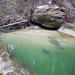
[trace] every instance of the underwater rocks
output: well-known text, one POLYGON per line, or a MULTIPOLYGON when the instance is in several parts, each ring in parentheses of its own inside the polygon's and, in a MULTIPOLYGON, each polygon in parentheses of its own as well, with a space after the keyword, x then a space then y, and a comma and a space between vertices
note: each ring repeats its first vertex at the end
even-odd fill
POLYGON ((45 55, 50 55, 49 51, 45 50, 47 49, 42 49, 42 53, 47 54, 45 55))
POLYGON ((55 46, 58 47, 58 50, 64 50, 64 46, 63 48, 58 41, 56 40, 58 39, 48 36, 47 36, 49 40, 50 43, 55 46))

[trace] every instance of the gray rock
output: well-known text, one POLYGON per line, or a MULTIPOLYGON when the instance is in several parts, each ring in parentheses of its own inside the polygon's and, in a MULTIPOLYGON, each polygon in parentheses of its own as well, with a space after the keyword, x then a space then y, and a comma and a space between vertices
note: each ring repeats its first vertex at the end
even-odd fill
MULTIPOLYGON (((65 9, 64 7, 60 7, 57 5, 50 4, 48 8, 47 7, 47 11, 45 8, 45 11, 40 10, 40 12, 34 12, 34 14, 32 20, 33 21, 40 24, 41 26, 52 29, 58 29, 60 27, 64 20, 65 15, 66 15, 64 11, 65 9), (62 9, 63 11, 61 11, 62 9), (64 8, 64 9, 63 10, 63 8, 64 8)), ((36 10, 39 11, 39 9, 36 10)), ((43 10, 44 10, 44 9, 43 8, 43 10)))

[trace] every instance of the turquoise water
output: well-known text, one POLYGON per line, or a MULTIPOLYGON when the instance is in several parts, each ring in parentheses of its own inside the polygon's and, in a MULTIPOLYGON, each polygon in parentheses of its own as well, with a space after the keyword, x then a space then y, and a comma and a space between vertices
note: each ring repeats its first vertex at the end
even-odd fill
POLYGON ((15 32, 7 33, 0 36, 1 40, 1 41, 9 51, 12 57, 21 65, 25 68, 26 67, 30 70, 35 72, 39 75, 75 75, 75 38, 72 37, 67 35, 61 34, 55 31, 54 31, 38 30, 40 31, 34 30, 28 31, 22 30, 24 31, 19 31, 15 32))

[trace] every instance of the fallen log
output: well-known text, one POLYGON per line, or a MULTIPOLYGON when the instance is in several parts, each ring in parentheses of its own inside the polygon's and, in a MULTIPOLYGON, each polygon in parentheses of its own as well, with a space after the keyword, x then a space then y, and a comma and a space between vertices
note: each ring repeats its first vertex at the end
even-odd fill
POLYGON ((17 22, 6 25, 0 26, 0 30, 2 28, 11 27, 9 26, 19 25, 21 23, 25 23, 29 20, 25 19, 27 20, 24 20, 17 22))

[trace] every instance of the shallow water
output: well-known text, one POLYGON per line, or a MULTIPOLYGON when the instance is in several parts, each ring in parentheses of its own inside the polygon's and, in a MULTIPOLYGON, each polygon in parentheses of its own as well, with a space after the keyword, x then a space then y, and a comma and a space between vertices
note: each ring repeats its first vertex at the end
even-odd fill
POLYGON ((35 72, 39 75, 75 75, 75 38, 72 37, 67 35, 62 34, 62 35, 59 33, 55 31, 39 30, 31 30, 29 31, 24 30, 20 31, 8 33, 1 35, 0 34, 1 41, 9 51, 12 57, 24 67, 26 67, 30 70, 35 72))

